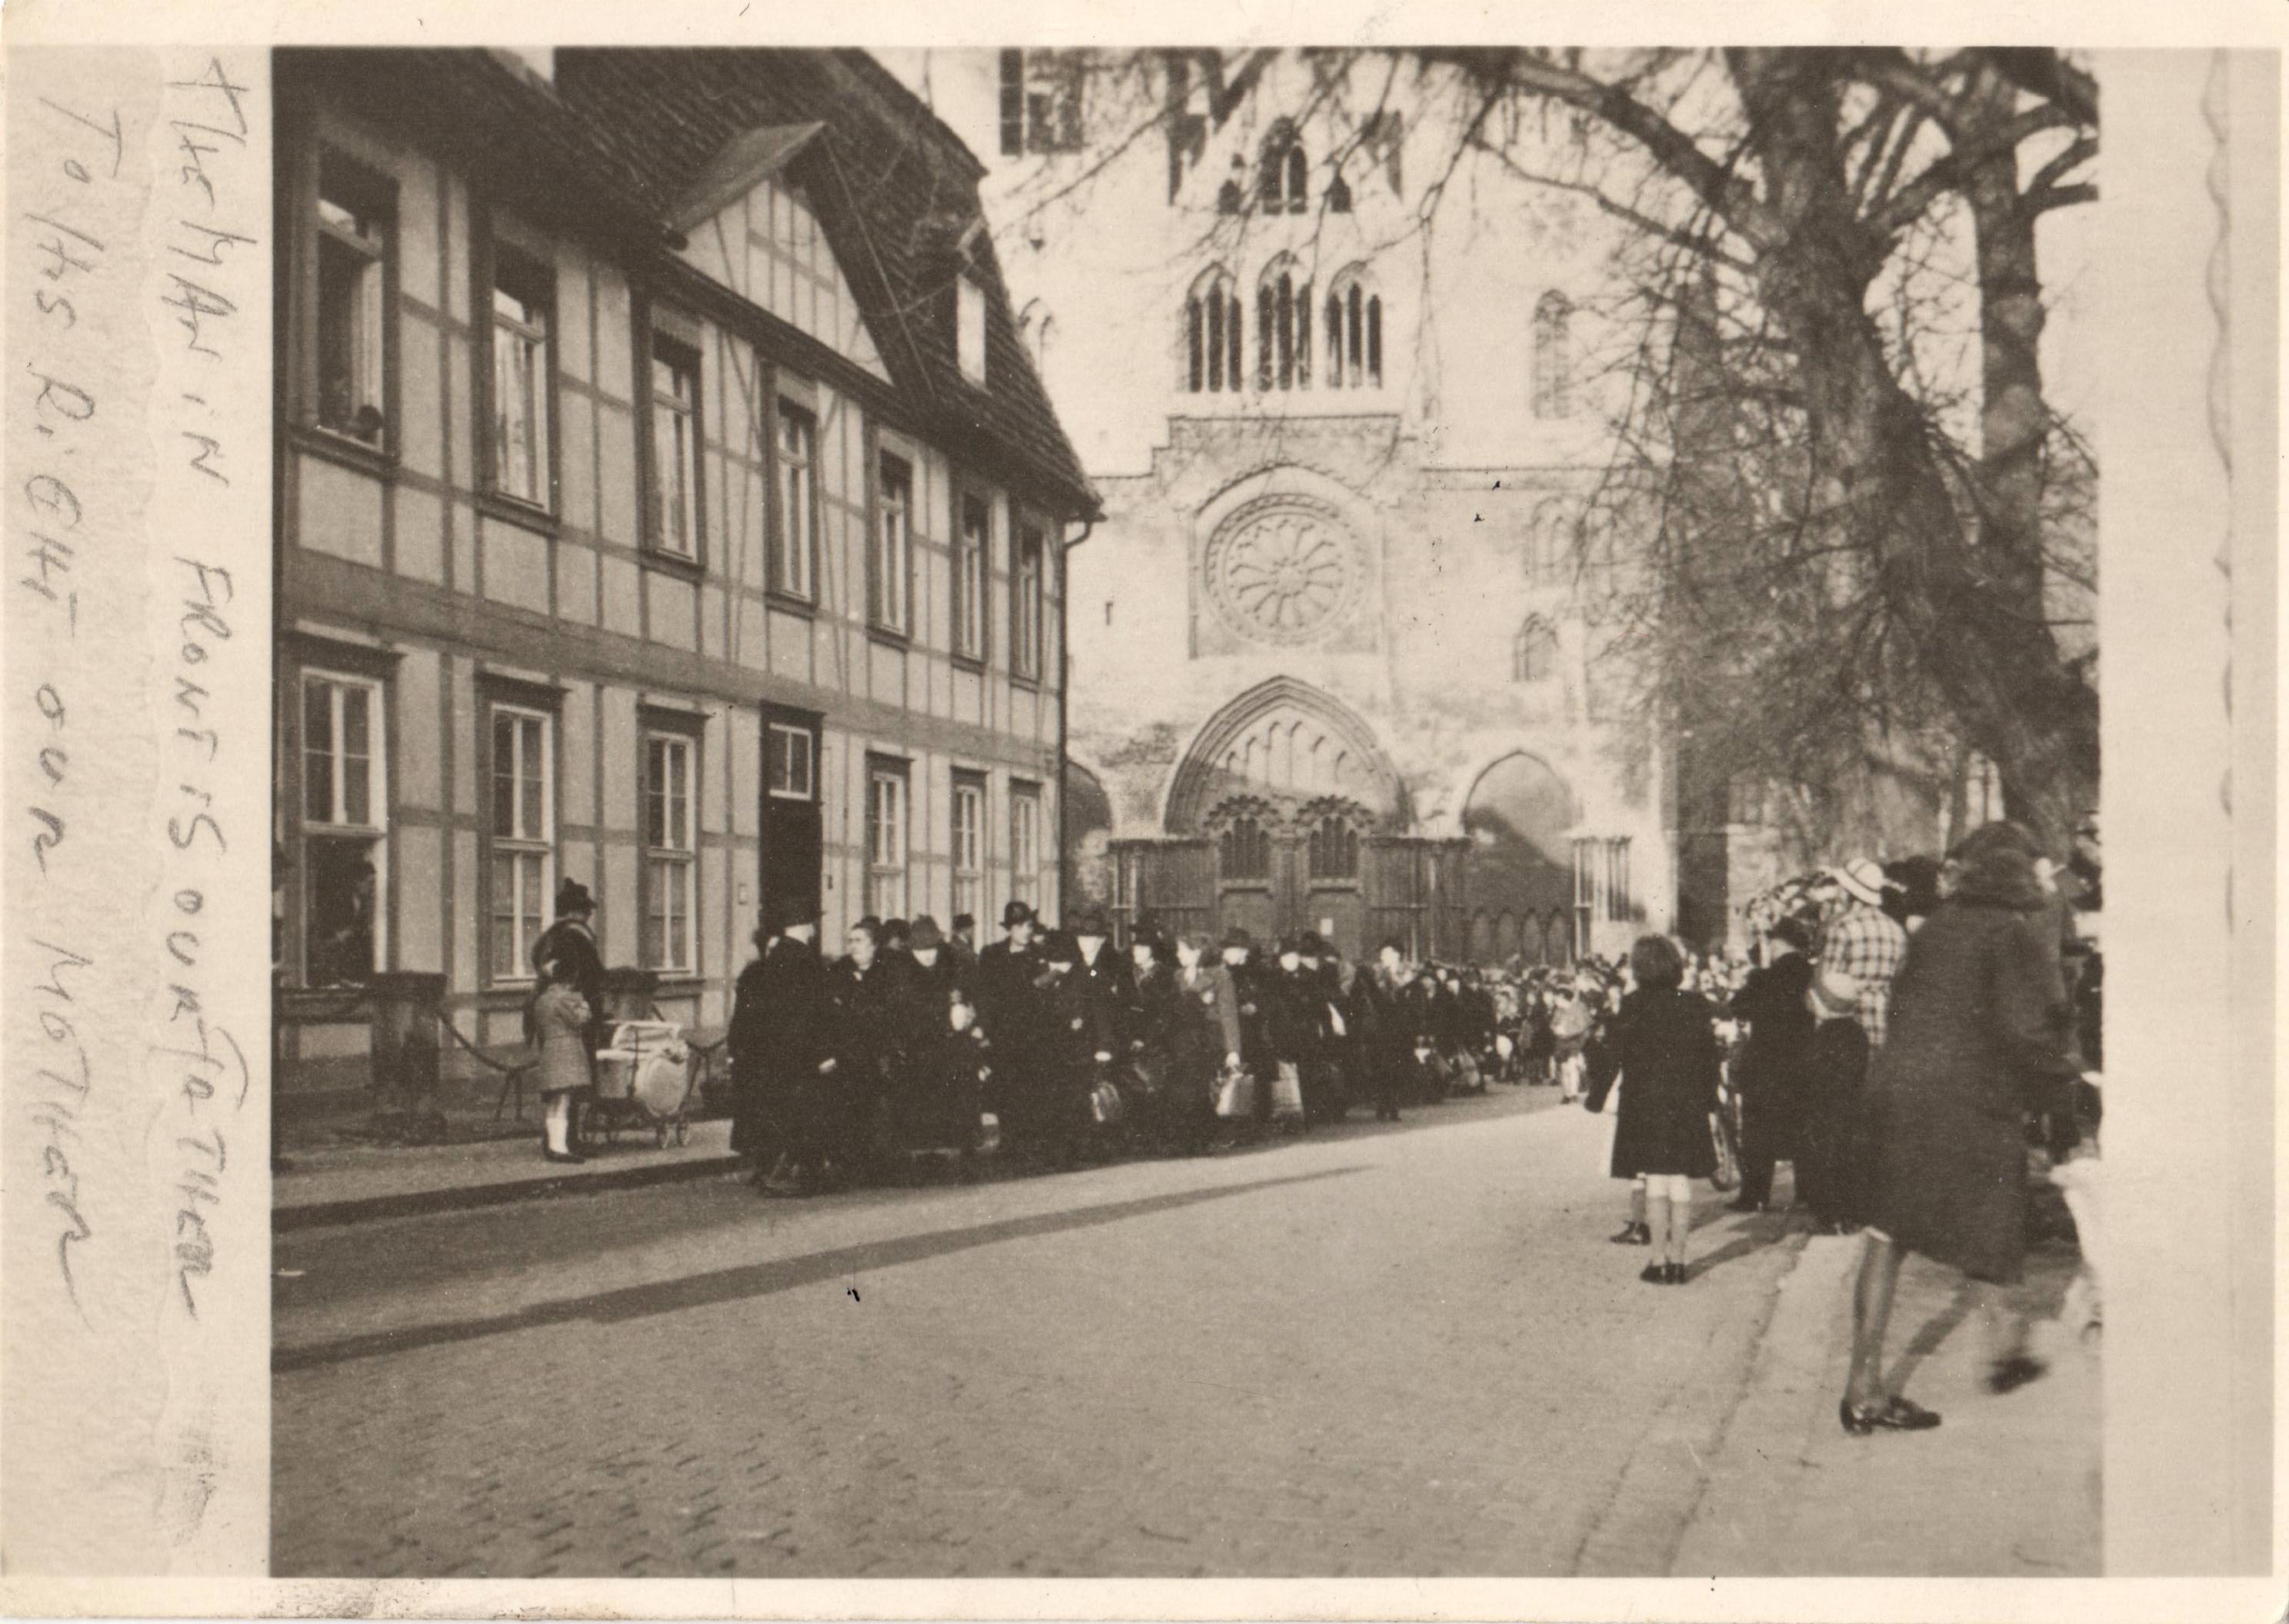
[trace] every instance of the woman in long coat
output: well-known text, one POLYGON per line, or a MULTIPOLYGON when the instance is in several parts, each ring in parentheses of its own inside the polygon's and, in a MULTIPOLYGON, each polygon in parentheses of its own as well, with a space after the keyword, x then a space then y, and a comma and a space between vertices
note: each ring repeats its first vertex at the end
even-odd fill
POLYGON ((1961 1270, 1974 1284, 1990 1337, 1991 1389, 2006 1392, 2042 1373, 2024 1350, 2025 1325, 2007 1310, 2005 1289, 2022 1276, 2027 1210, 2026 1110, 2043 1087, 2075 1068, 2056 939, 2036 875, 2033 838, 2020 825, 1998 822, 1975 830, 1955 852, 1953 891, 1916 934, 1892 989, 1886 1040, 1876 1055, 1867 1087, 1872 1143, 1868 1236, 1855 1293, 1854 1354, 1839 1419, 1849 1432, 1936 1426, 1939 1417, 1894 1392, 1881 1368, 1882 1348, 1902 1254, 1911 1251, 1961 1270))
POLYGON ((1717 1168, 1709 1116, 1717 1103, 1719 1064, 1712 1007, 1699 995, 1682 991, 1683 956, 1665 936, 1646 935, 1634 943, 1629 962, 1635 984, 1610 1023, 1608 1043, 1599 1046, 1599 1070, 1620 1077, 1620 1099, 1610 1171, 1616 1179, 1646 1179, 1647 1224, 1659 1253, 1639 1276, 1649 1283, 1680 1285, 1687 1279, 1684 1254, 1691 1222, 1691 1181, 1711 1176, 1717 1168))
POLYGON ((1782 1159, 1795 1162, 1799 1197, 1804 1182, 1799 1144, 1808 1089, 1806 1076, 1814 1023, 1806 1001, 1814 976, 1808 953, 1813 934, 1800 920, 1784 917, 1769 934, 1774 953, 1768 963, 1751 971, 1730 1006, 1732 1015, 1751 1025, 1735 1063, 1735 1079, 1743 1112, 1742 1178, 1734 1210, 1761 1211, 1769 1202, 1775 1166, 1782 1159))

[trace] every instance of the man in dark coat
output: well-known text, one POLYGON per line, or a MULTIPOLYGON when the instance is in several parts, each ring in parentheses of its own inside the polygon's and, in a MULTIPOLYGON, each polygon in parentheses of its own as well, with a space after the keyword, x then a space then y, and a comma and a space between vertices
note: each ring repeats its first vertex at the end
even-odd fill
POLYGON ((1090 904, 1079 911, 1068 928, 1078 957, 1072 975, 1090 1003, 1093 1020, 1097 1018, 1115 1040, 1110 1047, 1114 1055, 1124 1054, 1133 1019, 1136 994, 1133 964, 1128 957, 1111 950, 1109 924, 1103 909, 1090 904))
POLYGON ((1029 1130, 1027 1113, 1033 1095, 1031 1045, 1037 1024, 1037 994, 1034 983, 1041 970, 1035 913, 1027 904, 1015 899, 1005 905, 1001 918, 1005 937, 979 951, 971 982, 981 1027, 993 1054, 993 1074, 988 1087, 989 1101, 1007 1132, 1016 1138, 1029 1130))
POLYGON ((1078 1160, 1091 1141, 1090 1091, 1098 1077, 1106 1073, 1116 1053, 1112 1007, 1090 991, 1077 973, 1080 954, 1071 935, 1058 930, 1045 937, 1041 953, 1043 969, 1035 984, 1037 1024, 1029 1054, 1033 1066, 1032 1121, 1033 1147, 1050 1166, 1067 1166, 1078 1160))
POLYGON ((1243 1066, 1256 1078, 1254 1123, 1259 1130, 1269 1122, 1272 1107, 1272 1079, 1277 1067, 1269 1030, 1270 1001, 1264 968, 1256 961, 1253 937, 1244 926, 1230 926, 1222 941, 1222 958, 1238 996, 1243 1066))
POLYGON ((1395 940, 1387 940, 1380 945, 1376 967, 1359 977, 1353 1007, 1364 1017, 1354 1042, 1375 1099, 1378 1121, 1399 1121, 1401 1087, 1412 1062, 1412 1037, 1405 999, 1408 979, 1402 946, 1395 940))
POLYGON ((1867 1242, 1855 1294, 1854 1353, 1841 1416, 1848 1431, 1935 1426, 1938 1417, 1897 1394, 1880 1361, 1902 1254, 1910 1251, 1959 1270, 1973 1282, 1989 1332, 1991 1388, 2008 1392, 2043 1370, 2025 1351, 2025 1325, 2005 1298, 2022 1273, 2028 1210, 2025 1120, 2030 1102, 2077 1069, 2055 926, 2036 874, 2033 839, 2017 824, 1982 824, 1954 853, 1955 889, 1912 937, 1892 991, 1887 1039, 1875 1053, 1867 1086, 1872 1144, 1867 1242))
POLYGON ((833 1108, 833 1157, 841 1175, 871 1168, 887 1138, 883 1114, 897 1095, 907 1039, 908 990, 897 963, 881 951, 878 924, 865 919, 854 924, 845 940, 846 954, 832 969, 829 985, 834 1010, 833 1040, 839 1087, 833 1108))
POLYGON ((1814 1022, 1806 1001, 1813 982, 1810 928, 1793 918, 1783 918, 1769 932, 1770 957, 1765 965, 1751 971, 1730 1004, 1734 1016, 1749 1023, 1750 1031, 1735 1063, 1734 1079, 1742 1111, 1741 1183, 1733 1211, 1760 1212, 1769 1204, 1775 1162, 1797 1159, 1806 1091, 1806 1069, 1814 1022))
POLYGON ((745 967, 738 981, 728 1043, 738 1095, 732 1148, 752 1162, 755 1182, 770 1194, 800 1194, 825 1154, 816 1096, 821 1079, 837 1065, 830 1047, 830 1002, 825 967, 814 946, 819 909, 803 898, 779 898, 767 911, 765 929, 757 934, 760 956, 745 967))

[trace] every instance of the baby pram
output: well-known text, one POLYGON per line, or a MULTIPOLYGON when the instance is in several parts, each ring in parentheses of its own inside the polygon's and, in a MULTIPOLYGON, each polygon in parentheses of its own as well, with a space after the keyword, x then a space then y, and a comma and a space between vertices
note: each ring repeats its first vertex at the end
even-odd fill
POLYGON ((665 1148, 672 1133, 678 1146, 686 1142, 689 1105, 696 1092, 696 1055, 686 1041, 682 1026, 660 1020, 623 1021, 615 1027, 610 1045, 597 1053, 595 1097, 586 1118, 590 1134, 602 1133, 608 1142, 616 1142, 618 1134, 625 1129, 653 1132, 658 1147, 665 1148))

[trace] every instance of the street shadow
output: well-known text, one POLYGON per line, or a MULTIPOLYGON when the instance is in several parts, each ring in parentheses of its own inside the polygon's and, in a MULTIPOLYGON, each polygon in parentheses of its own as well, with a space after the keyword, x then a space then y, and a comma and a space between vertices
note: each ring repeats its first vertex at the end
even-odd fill
POLYGON ((768 1295, 905 1263, 924 1261, 991 1245, 1095 1227, 1249 1193, 1344 1176, 1364 1169, 1348 1166, 1003 1220, 729 1268, 526 1307, 506 1314, 400 1328, 274 1349, 272 1366, 275 1374, 578 1321, 611 1324, 768 1295))
POLYGON ((1772 1242, 1767 1238, 1745 1234, 1737 1237, 1714 1251, 1700 1257, 1687 1260, 1688 1282, 1736 1260, 1767 1249, 1772 1242))
POLYGON ((1973 1287, 1968 1280, 1959 1280, 1955 1286, 1947 1302, 1916 1331, 1892 1365, 1891 1391, 1902 1391, 1919 1365, 1942 1346, 1966 1320, 1973 1308, 1973 1287))

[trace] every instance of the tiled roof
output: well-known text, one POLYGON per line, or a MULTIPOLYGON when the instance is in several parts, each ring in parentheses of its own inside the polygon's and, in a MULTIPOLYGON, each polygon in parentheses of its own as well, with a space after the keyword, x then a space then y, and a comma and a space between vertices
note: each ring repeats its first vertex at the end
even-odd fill
POLYGON ((456 160, 513 183, 520 170, 578 202, 584 225, 657 245, 667 236, 672 212, 731 145, 760 130, 818 122, 824 128, 786 163, 804 187, 900 393, 955 450, 982 448, 1032 476, 1029 482, 1076 513, 1096 513, 1098 503, 1019 339, 989 235, 977 233, 969 268, 987 291, 987 387, 963 377, 956 351, 954 289, 962 228, 981 215, 977 185, 984 171, 973 154, 887 70, 861 51, 558 48, 552 89, 495 53, 475 50, 299 50, 281 52, 281 65, 394 123, 414 122, 456 160))

